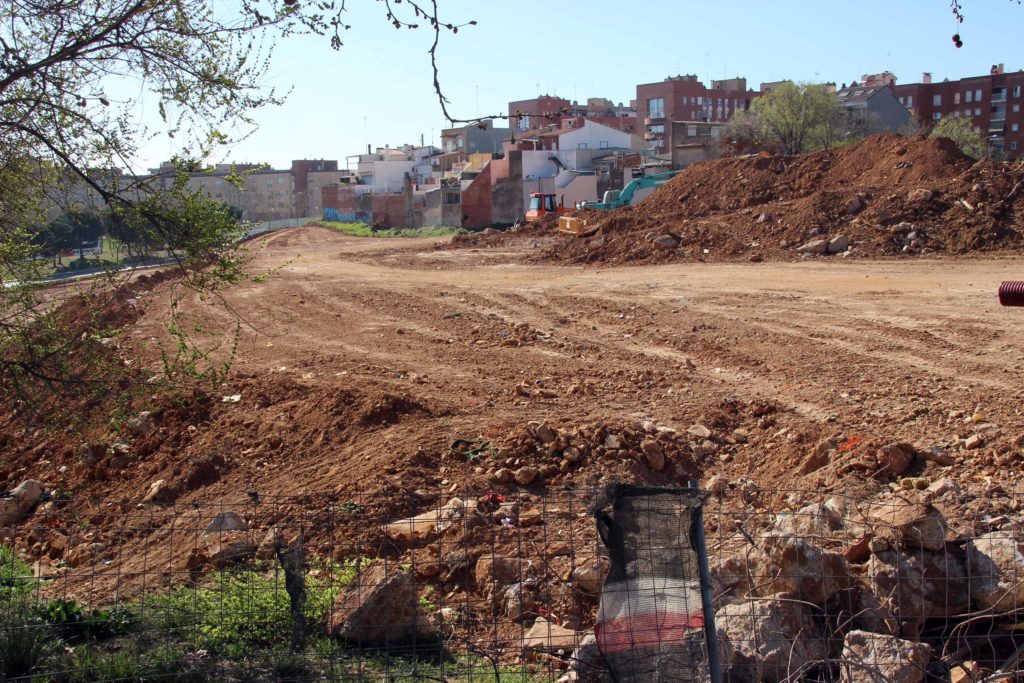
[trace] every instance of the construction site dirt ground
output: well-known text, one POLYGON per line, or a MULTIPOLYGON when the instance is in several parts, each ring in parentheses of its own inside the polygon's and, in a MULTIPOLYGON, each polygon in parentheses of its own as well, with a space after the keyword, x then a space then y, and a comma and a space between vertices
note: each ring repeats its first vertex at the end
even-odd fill
MULTIPOLYGON (((747 440, 688 464, 674 474, 752 479, 765 488, 781 485, 831 490, 853 473, 849 486, 862 486, 865 471, 824 468, 800 478, 794 471, 818 439, 837 434, 870 447, 897 440, 947 447, 958 460, 956 477, 1012 476, 1024 428, 1020 399, 1024 378, 1024 313, 999 307, 995 294, 1000 280, 1024 277, 1024 259, 983 257, 880 261, 677 265, 607 268, 526 265, 529 249, 437 250, 435 241, 352 239, 315 226, 279 232, 253 246, 252 270, 277 269, 268 279, 231 289, 226 297, 245 319, 232 378, 219 392, 242 395, 240 403, 216 403, 189 450, 228 446, 229 465, 210 493, 251 488, 275 494, 353 489, 490 488, 485 463, 443 459, 453 439, 486 439, 499 445, 534 420, 561 427, 650 421, 684 431, 692 424, 714 422, 712 429, 746 429, 747 440), (322 405, 352 391, 368 405, 384 400, 383 414, 355 419, 322 405), (974 431, 960 416, 981 415, 990 430, 977 450, 959 451, 956 443, 974 431)), ((574 475, 580 485, 644 476, 632 462, 589 462, 574 475)), ((162 334, 168 294, 158 286, 144 303, 148 312, 129 332, 138 341, 162 334)), ((132 483, 141 494, 181 445, 149 463, 132 483)), ((549 483, 573 482, 573 471, 562 472, 549 483)))

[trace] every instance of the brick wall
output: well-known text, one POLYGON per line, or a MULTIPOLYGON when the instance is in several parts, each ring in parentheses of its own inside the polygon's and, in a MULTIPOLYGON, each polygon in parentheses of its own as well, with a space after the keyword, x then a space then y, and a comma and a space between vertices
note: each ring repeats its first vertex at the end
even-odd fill
POLYGON ((483 228, 492 225, 491 208, 491 163, 485 166, 483 170, 462 193, 461 197, 462 205, 462 227, 483 228))

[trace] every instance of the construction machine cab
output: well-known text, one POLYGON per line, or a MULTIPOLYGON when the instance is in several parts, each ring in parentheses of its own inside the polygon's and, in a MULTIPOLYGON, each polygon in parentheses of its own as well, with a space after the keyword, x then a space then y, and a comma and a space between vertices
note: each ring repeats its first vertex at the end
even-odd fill
POLYGON ((559 206, 556 202, 556 195, 545 193, 531 193, 529 207, 526 213, 526 220, 536 220, 549 213, 563 213, 565 210, 563 206, 559 206))

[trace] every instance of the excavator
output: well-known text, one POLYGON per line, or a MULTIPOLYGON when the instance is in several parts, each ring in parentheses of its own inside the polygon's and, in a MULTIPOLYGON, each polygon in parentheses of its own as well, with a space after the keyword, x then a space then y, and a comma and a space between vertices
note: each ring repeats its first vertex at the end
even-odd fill
POLYGON ((577 204, 577 209, 587 209, 610 210, 632 205, 636 201, 640 201, 635 197, 640 190, 660 187, 666 183, 678 173, 678 171, 670 171, 631 180, 621 191, 615 190, 605 191, 602 202, 581 202, 577 204))
POLYGON ((530 204, 525 216, 526 220, 531 221, 536 221, 551 213, 562 214, 568 210, 562 205, 556 204, 556 195, 552 194, 535 192, 530 194, 530 204))

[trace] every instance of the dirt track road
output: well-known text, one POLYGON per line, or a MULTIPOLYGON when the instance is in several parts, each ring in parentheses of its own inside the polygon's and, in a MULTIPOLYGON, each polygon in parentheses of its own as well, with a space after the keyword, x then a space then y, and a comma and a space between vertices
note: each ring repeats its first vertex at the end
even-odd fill
MULTIPOLYGON (((266 471, 249 473, 247 481, 283 491, 333 488, 349 480, 364 483, 389 465, 395 480, 404 476, 401 454, 444 449, 452 437, 508 433, 535 419, 566 425, 647 419, 682 430, 695 422, 721 420, 721 411, 732 412, 728 427, 750 428, 751 437, 735 454, 708 459, 703 469, 756 478, 762 485, 792 480, 794 469, 818 439, 836 433, 877 444, 898 440, 952 448, 975 429, 962 415, 981 414, 988 448, 971 453, 979 473, 998 466, 1024 431, 1019 404, 1024 378, 1024 311, 999 308, 995 293, 1000 280, 1024 277, 1024 259, 863 262, 831 260, 808 263, 702 264, 604 269, 524 265, 520 253, 433 249, 435 240, 397 241, 347 238, 317 227, 280 231, 255 248, 255 268, 281 268, 272 278, 232 290, 229 298, 252 326, 244 332, 237 365, 242 378, 288 377, 311 391, 349 390, 412 397, 431 414, 346 439, 341 451, 314 448, 297 436, 280 479, 266 471), (779 408, 777 420, 757 421, 765 403, 779 408)), ((292 433, 319 424, 308 408, 293 407, 272 419, 290 421, 292 433)), ((451 471, 426 474, 422 468, 406 474, 440 481, 456 475, 451 471)), ((805 485, 826 487, 835 473, 818 472, 805 485)), ((261 441, 262 427, 252 425, 255 454, 269 450, 261 441)), ((136 334, 154 334, 156 318, 143 321, 136 334)), ((466 468, 461 477, 483 476, 466 468)))

